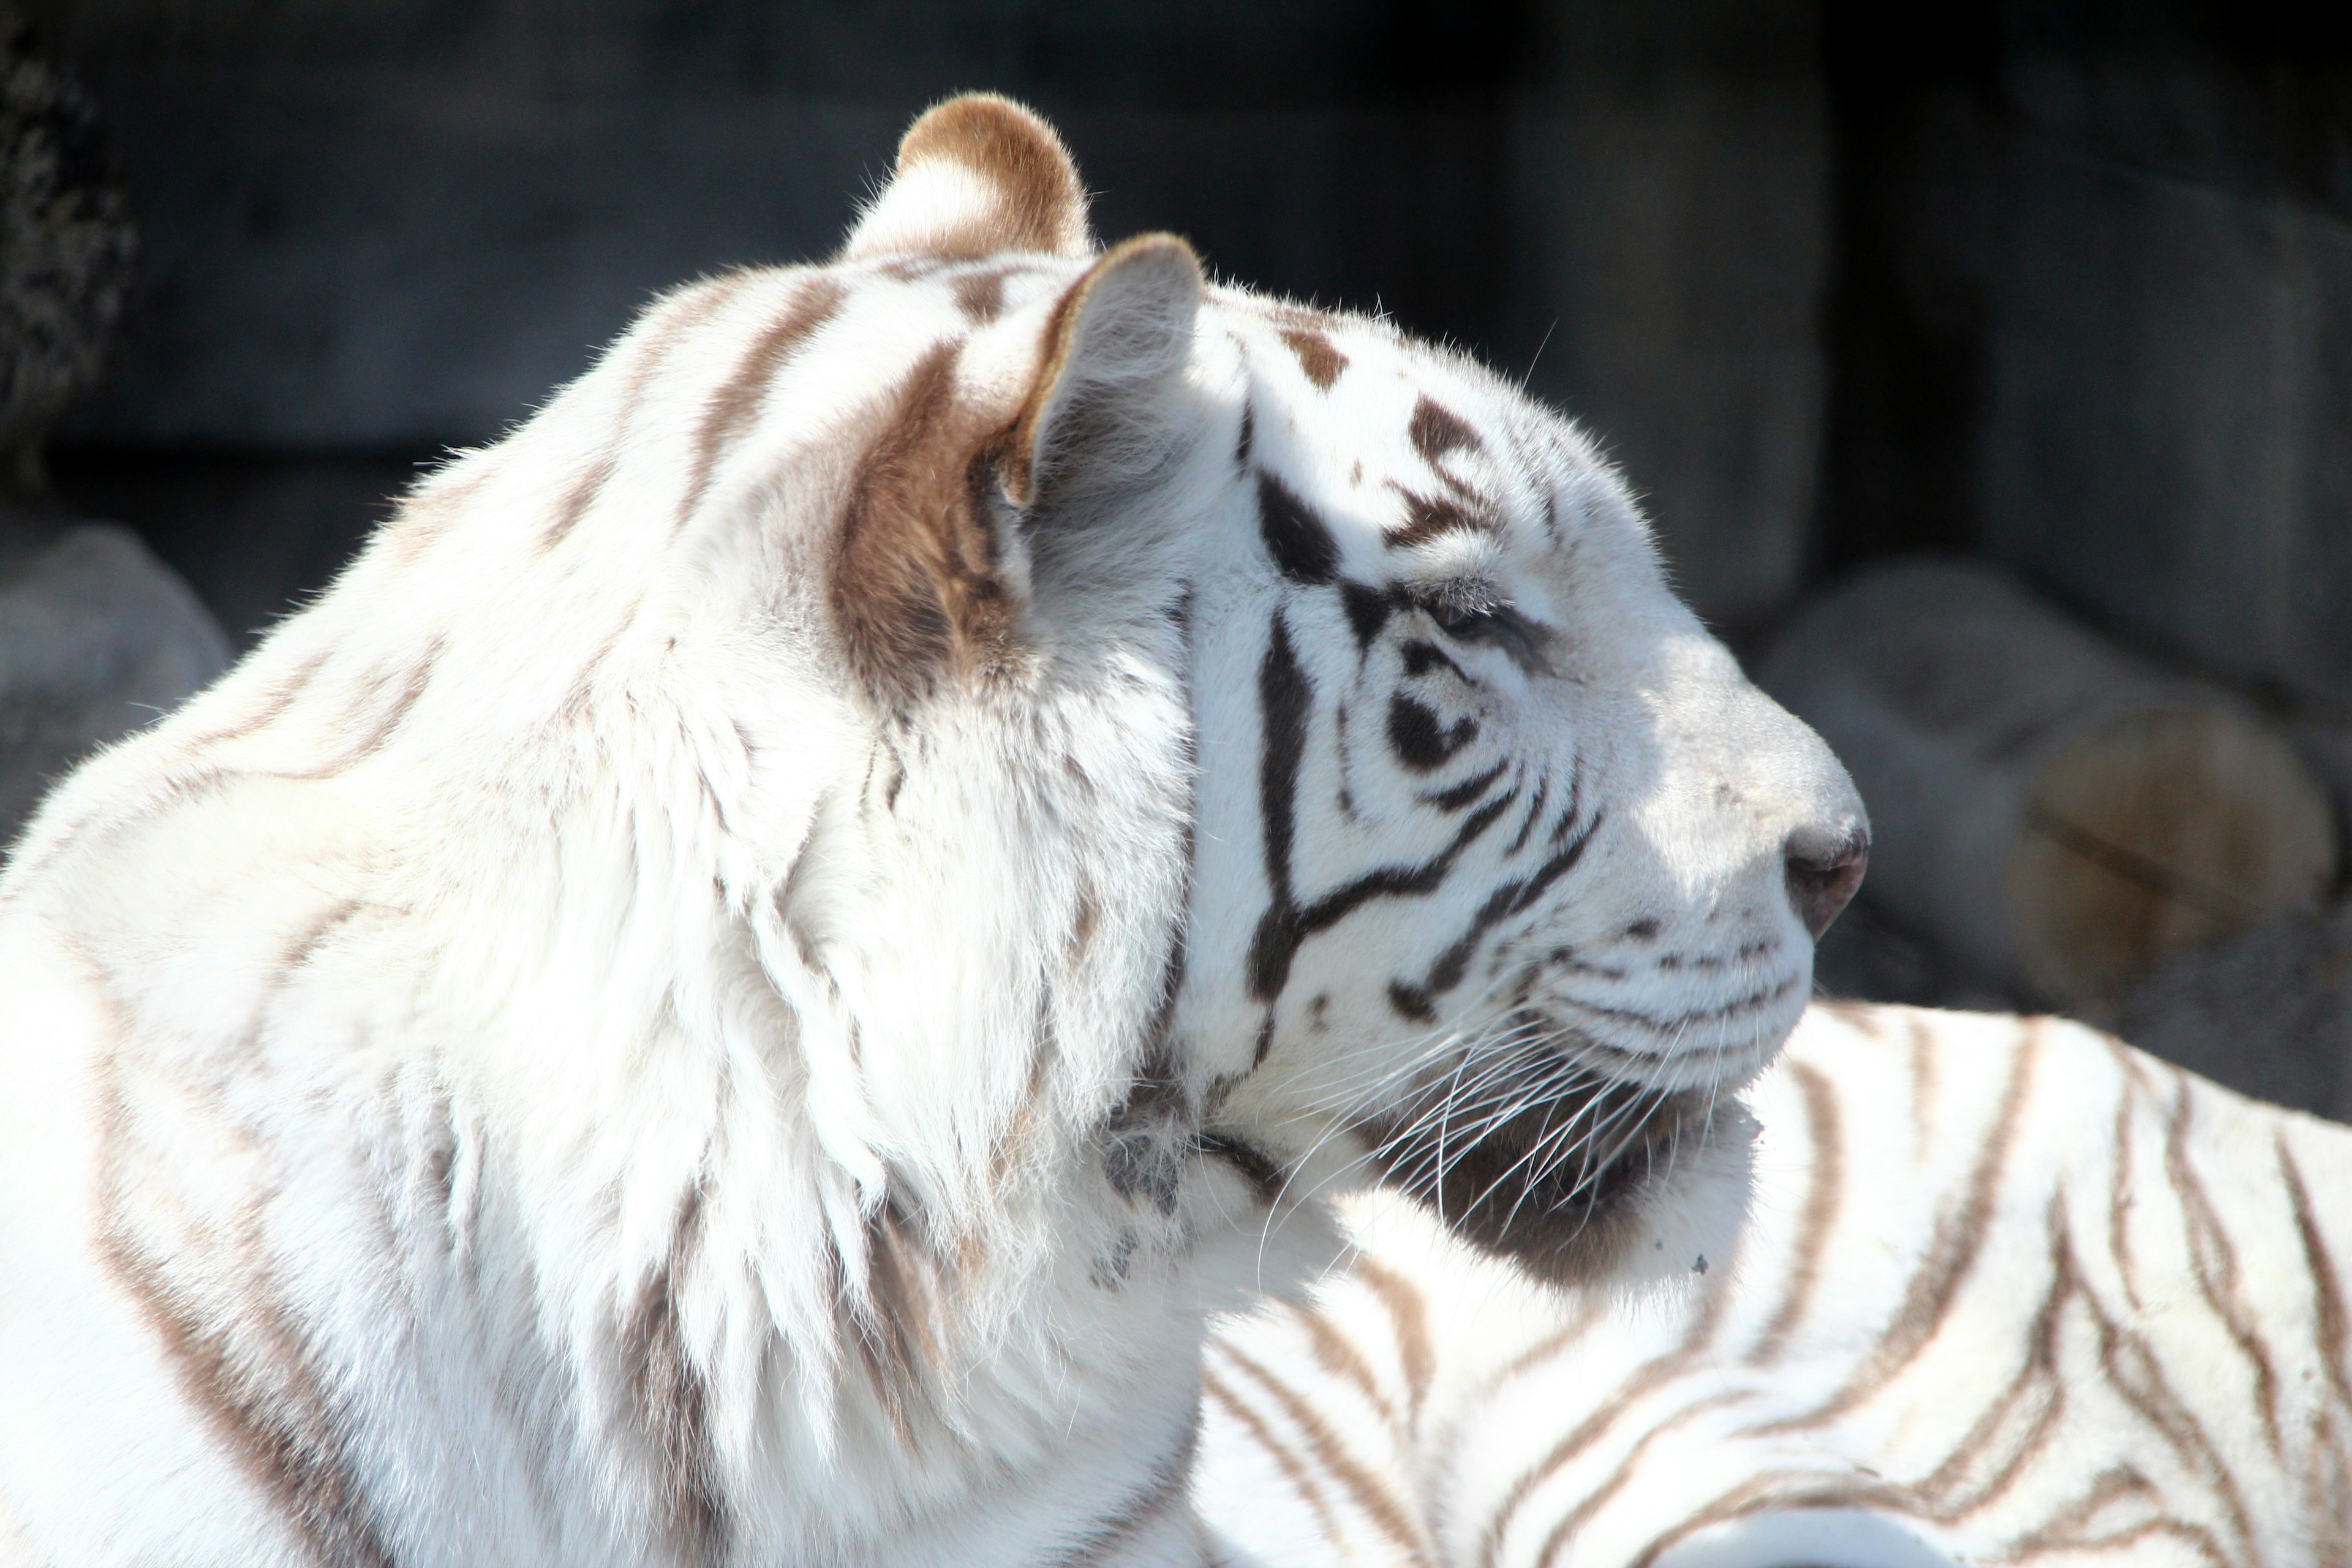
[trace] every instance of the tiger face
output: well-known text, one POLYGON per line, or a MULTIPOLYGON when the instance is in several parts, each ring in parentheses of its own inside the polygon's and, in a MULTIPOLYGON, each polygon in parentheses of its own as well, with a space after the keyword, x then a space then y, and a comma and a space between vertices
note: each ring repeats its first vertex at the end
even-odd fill
POLYGON ((1585 1269, 1629 1239, 1622 1216, 1710 1164, 1699 1144, 1738 1120, 1716 1103, 1769 1060, 1809 999, 1812 941, 1859 883, 1868 838, 1860 800, 1824 744, 1754 688, 1669 590, 1639 514, 1620 480, 1573 426, 1477 366, 1366 320, 1316 315, 1232 296, 1207 312, 1238 410, 1225 430, 1232 477, 1199 577, 1192 689, 1204 759, 1184 1002, 1177 1016, 1218 1064, 1219 1122, 1316 1187, 1365 1168, 1423 1194, 1466 1234, 1558 1274, 1585 1269))

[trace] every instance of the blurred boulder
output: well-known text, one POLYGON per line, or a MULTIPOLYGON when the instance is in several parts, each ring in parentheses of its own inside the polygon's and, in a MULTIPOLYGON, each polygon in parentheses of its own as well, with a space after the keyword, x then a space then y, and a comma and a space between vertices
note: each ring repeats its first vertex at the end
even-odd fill
POLYGON ((2352 906, 2339 906, 2323 914, 2294 914, 2275 920, 2227 942, 2177 956, 2123 994, 2110 1017, 2099 1020, 2129 1042, 2245 1094, 2351 1121, 2352 1118, 2352 906))
POLYGON ((162 566, 129 531, 107 525, 80 525, 40 545, 19 545, 0 553, 0 842, 9 841, 55 779, 89 752, 153 720, 219 675, 232 659, 227 639, 185 584, 162 566))
POLYGON ((1992 569, 1963 562, 1912 559, 1868 569, 1811 603, 1761 662, 1761 684, 1822 733, 1851 770, 1873 817, 1874 840, 1868 891, 1875 903, 1967 968, 2024 997, 2079 1009, 2112 999, 2175 953, 2228 940, 2285 912, 2315 910, 2336 885, 2336 821, 2326 792, 2280 731, 2226 690, 2168 672, 2109 645, 1992 569))

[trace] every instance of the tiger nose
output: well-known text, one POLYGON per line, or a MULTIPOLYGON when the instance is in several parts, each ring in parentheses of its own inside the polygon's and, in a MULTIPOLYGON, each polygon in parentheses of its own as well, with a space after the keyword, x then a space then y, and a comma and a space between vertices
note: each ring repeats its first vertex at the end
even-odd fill
POLYGON ((1865 826, 1850 820, 1836 824, 1810 826, 1792 832, 1783 845, 1787 887, 1793 909, 1813 937, 1818 941, 1853 896, 1864 876, 1871 839, 1865 826))

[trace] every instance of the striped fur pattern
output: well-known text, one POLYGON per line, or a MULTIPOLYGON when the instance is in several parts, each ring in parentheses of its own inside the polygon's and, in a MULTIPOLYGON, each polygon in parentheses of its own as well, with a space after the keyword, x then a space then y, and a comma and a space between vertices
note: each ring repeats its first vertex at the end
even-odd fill
POLYGON ((1308 1308, 1275 1309, 1229 1325, 1210 1348, 1202 1498, 1241 1563, 1481 1568, 1931 1568, 1998 1563, 2167 1568, 2341 1568, 2352 1549, 2352 1131, 2238 1097, 2072 1023, 1836 1005, 1816 1007, 1750 1099, 1760 1125, 1753 1218, 1735 1250, 1712 1254, 1680 1290, 1547 1289, 1449 1241, 1426 1213, 1393 1200, 1355 1211, 1363 1255, 1308 1308))
POLYGON ((1189 1497, 1205 1314, 1304 1277, 1337 1247, 1320 1197, 1376 1173, 1454 1200, 1466 1234, 1563 1275, 1730 1230, 1745 1164, 1738 1117, 1712 1108, 1778 1047, 1809 990, 1811 931, 1859 873, 1860 807, 1820 742, 1757 693, 1668 591, 1625 489, 1574 429, 1474 364, 1366 321, 1206 286, 1185 244, 1162 235, 1096 249, 1075 171, 1049 129, 1002 100, 962 98, 926 115, 840 258, 730 274, 673 292, 511 437, 431 475, 338 584, 188 708, 79 771, 45 806, 0 889, 0 1556, 13 1564, 1171 1564, 1202 1560, 1189 1497))

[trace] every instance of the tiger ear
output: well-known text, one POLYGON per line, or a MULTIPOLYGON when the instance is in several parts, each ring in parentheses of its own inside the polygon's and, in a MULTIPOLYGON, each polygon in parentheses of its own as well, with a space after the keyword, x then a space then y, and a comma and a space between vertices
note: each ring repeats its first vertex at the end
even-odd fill
POLYGON ((1013 502, 1029 511, 1139 479, 1164 461, 1183 424, 1179 399, 1171 395, 1188 363, 1203 284, 1199 260, 1188 243, 1173 235, 1155 234, 1130 237, 1104 255, 1059 299, 1049 320, 1039 368, 1014 425, 1003 462, 1003 487, 1013 502))
POLYGON ((1007 251, 1042 252, 1076 258, 1092 253, 1086 197, 1073 160, 1052 128, 1029 110, 995 94, 970 93, 941 102, 920 116, 902 138, 892 179, 862 213, 841 253, 847 261, 900 253, 961 260, 1007 251))

